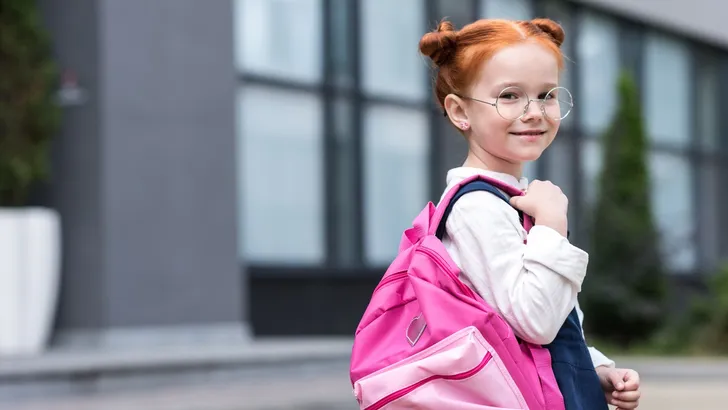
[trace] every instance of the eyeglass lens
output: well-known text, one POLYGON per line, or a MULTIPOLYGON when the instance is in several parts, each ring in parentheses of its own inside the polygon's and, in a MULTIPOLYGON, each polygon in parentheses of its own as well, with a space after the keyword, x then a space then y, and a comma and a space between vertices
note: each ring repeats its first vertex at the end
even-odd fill
POLYGON ((573 106, 573 101, 570 92, 565 87, 557 87, 540 95, 535 99, 531 101, 526 93, 520 87, 512 86, 504 89, 499 95, 495 103, 497 111, 504 119, 513 120, 520 118, 525 115, 531 102, 537 104, 543 115, 555 121, 559 121, 566 117, 570 112, 573 106))

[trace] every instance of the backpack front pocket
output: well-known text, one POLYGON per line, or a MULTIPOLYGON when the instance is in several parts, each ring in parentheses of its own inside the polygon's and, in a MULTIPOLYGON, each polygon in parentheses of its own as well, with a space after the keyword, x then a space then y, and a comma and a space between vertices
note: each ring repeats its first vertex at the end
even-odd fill
POLYGON ((527 409, 526 403, 503 364, 476 328, 471 326, 457 332, 419 353, 359 380, 355 384, 355 394, 362 410, 392 410, 400 408, 436 409, 509 410, 520 410, 527 409))

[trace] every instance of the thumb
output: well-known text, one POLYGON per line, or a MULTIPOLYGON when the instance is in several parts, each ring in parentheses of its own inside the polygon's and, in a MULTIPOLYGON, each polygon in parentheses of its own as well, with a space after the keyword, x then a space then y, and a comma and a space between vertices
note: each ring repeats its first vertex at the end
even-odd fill
POLYGON ((509 201, 510 205, 520 210, 519 203, 522 198, 521 196, 512 196, 509 201))
POLYGON ((625 390, 637 390, 640 384, 639 375, 636 371, 631 370, 626 373, 624 377, 625 385, 624 384, 625 390))

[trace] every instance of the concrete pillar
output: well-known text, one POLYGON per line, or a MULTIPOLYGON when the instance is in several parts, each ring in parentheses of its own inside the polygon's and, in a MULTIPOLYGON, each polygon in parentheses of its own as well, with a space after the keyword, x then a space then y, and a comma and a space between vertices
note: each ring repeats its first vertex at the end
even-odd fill
POLYGON ((247 338, 246 281, 237 250, 237 210, 235 140, 235 93, 237 82, 233 62, 233 24, 231 1, 163 0, 80 0, 72 2, 40 1, 61 69, 70 69, 87 96, 80 105, 65 107, 63 128, 54 145, 53 179, 48 195, 50 203, 61 212, 63 225, 63 273, 55 343, 60 346, 127 346, 220 339, 238 341, 247 338))

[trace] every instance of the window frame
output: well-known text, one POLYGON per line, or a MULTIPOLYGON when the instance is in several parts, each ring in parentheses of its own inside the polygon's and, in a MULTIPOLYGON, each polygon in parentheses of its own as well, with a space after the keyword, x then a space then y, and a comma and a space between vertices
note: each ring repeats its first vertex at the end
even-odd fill
MULTIPOLYGON (((345 40, 350 54, 348 66, 351 81, 347 84, 341 84, 332 37, 336 26, 333 15, 333 2, 342 0, 321 0, 320 12, 322 16, 321 44, 322 50, 321 54, 323 71, 320 82, 314 83, 237 70, 238 86, 255 85, 276 89, 301 91, 317 95, 323 102, 323 130, 324 214, 325 262, 319 266, 308 268, 293 261, 289 263, 263 262, 245 263, 249 268, 262 272, 278 272, 284 275, 288 272, 295 276, 304 271, 307 276, 328 275, 332 272, 354 272, 358 275, 381 275, 383 266, 368 266, 365 261, 364 220, 364 187, 365 169, 363 140, 364 108, 368 105, 386 105, 420 111, 425 114, 431 111, 428 75, 423 75, 423 101, 389 96, 367 94, 362 83, 362 46, 361 42, 362 6, 361 0, 346 0, 347 11, 345 40), (337 131, 336 104, 342 100, 347 101, 351 111, 351 121, 347 130, 354 150, 351 180, 342 180, 342 173, 338 172, 336 160, 338 139, 337 131), (337 201, 341 194, 338 187, 349 184, 354 186, 350 215, 357 215, 352 224, 351 237, 341 241, 337 227, 337 201)), ((428 18, 432 0, 421 0, 425 19, 423 27, 430 28, 428 18)), ((432 131, 430 131, 429 142, 428 164, 432 164, 435 148, 432 144, 432 131)), ((428 175, 426 191, 431 192, 431 175, 428 175)))
MULTIPOLYGON (((691 208, 693 221, 696 227, 706 223, 719 223, 718 237, 711 239, 719 242, 719 254, 728 255, 728 215, 722 214, 722 219, 718 221, 706 221, 707 215, 701 212, 699 201, 701 190, 699 181, 702 164, 708 160, 721 164, 716 169, 718 175, 728 179, 728 138, 722 139, 723 151, 706 152, 699 144, 700 132, 697 116, 692 111, 689 117, 690 143, 683 147, 674 144, 656 141, 650 136, 648 153, 661 153, 680 156, 688 159, 692 176, 691 193, 692 201, 691 208)), ((718 60, 719 70, 728 68, 728 51, 723 48, 714 47, 703 42, 662 29, 597 7, 569 2, 571 12, 577 14, 573 19, 578 19, 578 13, 583 10, 595 12, 615 19, 620 24, 620 57, 623 61, 622 67, 633 72, 641 95, 644 91, 643 70, 643 51, 646 33, 651 31, 666 35, 687 43, 688 48, 693 51, 693 55, 709 52, 718 60)), ((572 242, 588 250, 588 233, 585 226, 586 216, 584 197, 584 172, 578 172, 573 175, 577 200, 571 202, 574 208, 576 228, 572 230, 572 242)), ((671 272, 677 274, 702 274, 715 268, 701 252, 706 239, 701 235, 696 235, 696 266, 689 271, 682 272, 678 271, 671 272)), ((590 135, 578 124, 575 130, 575 143, 577 147, 574 151, 573 166, 577 169, 583 169, 580 146, 584 140, 594 139, 600 136, 590 135)), ((689 106, 695 107, 697 98, 696 88, 698 71, 696 65, 700 64, 700 59, 691 55, 689 80, 692 85, 689 106)), ((719 115, 717 127, 719 136, 728 132, 728 118, 719 115)), ((719 106, 728 106, 728 96, 723 92, 719 92, 719 106)), ((728 92, 728 80, 720 76, 718 80, 722 91, 728 92)), ((719 203, 728 201, 728 192, 720 192, 721 198, 717 198, 719 203)), ((575 96, 579 94, 579 78, 573 80, 575 96)), ((580 75, 576 69, 574 75, 580 75)), ((579 35, 575 33, 571 39, 579 35)), ((574 111, 579 116, 579 110, 574 111)))
MULTIPOLYGON (((323 138, 325 187, 324 191, 326 262, 319 267, 293 269, 273 263, 257 264, 252 267, 264 271, 290 272, 294 276, 306 271, 306 276, 329 275, 335 271, 344 275, 380 275, 384 266, 366 266, 364 258, 364 191, 363 124, 364 106, 371 104, 384 104, 423 111, 428 114, 430 142, 428 188, 430 200, 437 200, 442 192, 446 158, 442 154, 445 150, 447 133, 442 126, 442 113, 430 96, 431 76, 425 76, 426 97, 424 101, 415 101, 405 98, 366 95, 362 87, 361 46, 361 0, 347 0, 346 44, 350 54, 348 64, 350 82, 345 86, 337 81, 337 70, 332 40, 334 25, 330 11, 335 0, 321 0, 323 77, 321 83, 307 83, 239 71, 238 76, 240 85, 253 84, 317 94, 323 100, 323 138), (348 101, 352 114, 347 134, 350 138, 354 155, 350 176, 345 179, 337 170, 336 103, 342 100, 348 101), (350 215, 356 215, 348 245, 343 244, 337 231, 335 206, 341 194, 336 187, 354 184, 350 215), (345 246, 355 254, 351 257, 341 258, 345 246)), ((598 7, 567 0, 560 0, 561 6, 569 16, 566 40, 572 52, 576 53, 577 28, 581 11, 590 11, 615 19, 620 28, 620 57, 622 65, 633 72, 640 87, 644 85, 642 78, 644 36, 646 31, 660 31, 661 29, 598 7)), ((719 142, 719 151, 705 152, 696 142, 683 149, 660 143, 650 143, 651 152, 662 152, 689 156, 693 165, 694 182, 692 186, 694 202, 699 198, 700 191, 698 182, 701 164, 708 159, 721 165, 716 170, 724 180, 728 180, 728 139, 724 137, 719 142)), ((573 172, 570 178, 572 197, 570 212, 572 242, 587 249, 588 232, 585 231, 584 178, 583 172, 573 172)), ((579 117, 581 113, 577 106, 570 116, 574 116, 571 128, 560 131, 559 139, 568 144, 568 156, 573 170, 582 170, 582 143, 598 136, 585 134, 579 117)), ((718 60, 719 70, 728 69, 728 50, 680 35, 679 39, 690 42, 690 48, 710 51, 718 60)), ((423 0, 426 29, 433 29, 432 25, 441 19, 438 0, 423 0)), ((724 256, 728 253, 728 214, 723 213, 719 225, 718 247, 724 256)), ((547 153, 537 163, 539 178, 547 179, 554 160, 547 153)), ((728 107, 728 78, 719 77, 719 105, 728 107)), ((573 95, 579 96, 579 70, 575 67, 567 72, 573 95)), ((478 19, 483 0, 469 0, 471 6, 470 21, 478 19)), ((545 15, 546 6, 543 1, 530 0, 535 16, 545 15)), ((719 116, 717 128, 720 136, 728 134, 728 116, 719 116)), ((694 140, 699 138, 697 123, 693 112, 690 121, 694 140)), ((698 205, 694 203, 693 208, 698 225, 705 222, 698 205)), ((695 84, 697 59, 692 58, 691 81, 695 84)), ((719 193, 721 202, 728 202, 728 191, 719 193)), ((702 255, 698 255, 698 267, 705 268, 702 255)), ((693 91, 691 98, 698 98, 693 91)))

